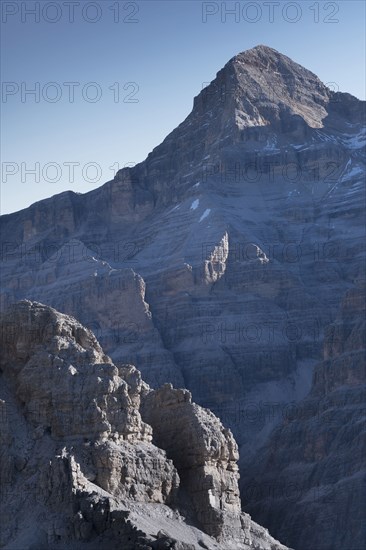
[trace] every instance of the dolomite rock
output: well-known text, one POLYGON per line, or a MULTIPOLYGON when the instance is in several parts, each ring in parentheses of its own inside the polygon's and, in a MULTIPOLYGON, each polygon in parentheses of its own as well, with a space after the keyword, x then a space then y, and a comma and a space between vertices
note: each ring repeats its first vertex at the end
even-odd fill
POLYGON ((95 482, 106 491, 120 498, 131 498, 136 501, 168 503, 174 499, 174 494, 179 486, 179 478, 172 463, 166 460, 165 453, 148 445, 138 444, 125 445, 121 447, 112 442, 106 442, 92 449, 96 473, 95 482))
POLYGON ((204 264, 204 279, 207 284, 211 284, 216 282, 224 275, 226 268, 226 262, 228 258, 229 250, 228 235, 226 231, 224 235, 218 244, 209 255, 204 264))
POLYGON ((119 375, 118 368, 113 365, 110 358, 106 357, 92 332, 86 329, 74 320, 40 304, 36 304, 26 301, 19 304, 4 315, 2 325, 2 340, 4 347, 1 364, 4 375, 15 385, 17 396, 24 407, 26 417, 35 428, 50 431, 52 437, 61 438, 77 436, 90 439, 105 438, 113 434, 124 440, 132 439, 151 440, 151 429, 143 424, 139 414, 132 404, 128 394, 128 385, 119 375))
POLYGON ((239 457, 236 443, 232 435, 211 412, 194 404, 190 392, 186 390, 176 390, 168 383, 158 390, 150 392, 143 398, 143 416, 153 429, 155 443, 166 451, 177 467, 183 486, 190 495, 199 520, 204 530, 219 539, 239 536, 241 529, 240 517, 241 509, 238 487, 238 470, 237 461, 239 457))
MULTIPOLYGON (((219 550, 223 543, 227 549, 249 549, 253 541, 261 550, 286 549, 240 511, 237 478, 237 447, 231 435, 212 414, 193 404, 188 391, 163 388, 162 395, 171 395, 173 399, 163 399, 159 406, 171 414, 170 401, 181 395, 188 397, 186 415, 187 435, 194 426, 194 437, 181 452, 186 454, 183 489, 174 459, 181 469, 183 456, 167 457, 166 450, 152 443, 153 428, 141 419, 140 410, 141 400, 149 402, 153 393, 134 366, 122 364, 116 366, 104 352, 92 332, 71 317, 39 303, 26 300, 12 305, 0 318, 2 352, 0 382, 0 487, 1 491, 0 512, 6 529, 1 529, 1 548, 29 550, 52 548, 63 550, 122 548, 126 550, 157 550, 167 548, 190 550, 201 548, 219 550), (187 513, 184 491, 191 489, 187 483, 203 484, 197 496, 192 492, 195 508, 187 513), (211 501, 223 501, 219 511, 211 501), (235 525, 235 531, 225 531, 224 527, 235 525), (203 518, 210 516, 211 523, 203 518)), ((176 418, 178 431, 183 428, 176 418)))
POLYGON ((347 292, 343 299, 336 320, 326 329, 323 350, 323 360, 315 367, 311 391, 305 400, 298 404, 274 432, 269 442, 261 451, 261 458, 247 471, 241 487, 242 496, 247 502, 247 508, 256 520, 263 523, 289 545, 295 545, 300 550, 307 550, 310 546, 322 550, 331 548, 336 550, 360 548, 359 541, 365 540, 365 484, 366 480, 364 468, 365 444, 365 429, 364 406, 366 393, 365 330, 365 285, 361 284, 347 292), (315 521, 320 524, 317 529, 312 528, 315 521))
MULTIPOLYGON (((0 300, 3 307, 24 298, 45 303, 75 317, 92 330, 114 363, 135 364, 150 387, 159 388, 165 381, 190 390, 195 402, 212 410, 232 431, 240 448, 240 469, 242 482, 261 456, 260 449, 284 415, 270 412, 276 408, 280 411, 301 402, 310 391, 313 367, 320 362, 324 329, 335 320, 340 297, 365 278, 364 204, 365 200, 365 103, 348 94, 331 91, 311 72, 271 48, 260 46, 234 56, 194 100, 192 112, 143 162, 118 172, 115 178, 89 193, 79 194, 69 191, 35 204, 26 209, 0 218, 2 271, 0 300)), ((321 516, 315 512, 312 523, 316 533, 321 516)), ((269 513, 277 517, 276 506, 268 499, 269 513)), ((299 532, 294 547, 303 544, 299 532)))
MULTIPOLYGON (((170 371, 172 381, 177 385, 182 385, 182 379, 176 369, 170 353, 163 346, 161 338, 152 321, 152 316, 145 298, 146 285, 141 276, 131 268, 113 269, 109 263, 99 258, 100 245, 92 242, 88 247, 78 239, 70 239, 55 251, 55 246, 26 244, 21 262, 26 264, 26 272, 12 278, 11 286, 21 288, 28 293, 32 287, 31 299, 52 305, 56 309, 73 315, 94 332, 104 349, 114 350, 114 360, 123 359, 124 363, 134 363, 138 355, 139 362, 150 366, 150 371, 154 364, 162 365, 165 372, 170 371)), ((137 251, 137 243, 123 241, 118 243, 112 243, 111 249, 114 259, 118 261, 132 257, 127 265, 134 266, 133 254, 137 251)), ((154 366, 155 371, 153 377, 157 383, 162 383, 166 380, 154 366)))

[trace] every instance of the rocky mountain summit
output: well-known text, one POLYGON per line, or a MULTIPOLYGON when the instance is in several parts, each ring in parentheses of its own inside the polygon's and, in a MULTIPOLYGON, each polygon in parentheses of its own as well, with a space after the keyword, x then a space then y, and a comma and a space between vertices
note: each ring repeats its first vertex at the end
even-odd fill
POLYGON ((175 390, 170 383, 155 391, 142 381, 139 371, 131 365, 116 366, 104 353, 94 335, 74 319, 36 302, 23 301, 13 305, 0 319, 3 352, 1 362, 1 449, 0 462, 1 514, 1 547, 9 549, 121 548, 135 550, 172 549, 181 550, 233 548, 246 549, 280 550, 285 548, 241 511, 238 486, 237 446, 232 435, 212 413, 194 404, 188 390, 175 390))
MULTIPOLYGON (((114 364, 135 364, 145 381, 156 390, 166 383, 191 391, 194 403, 211 410, 234 435, 240 450, 241 493, 244 508, 249 502, 254 516, 273 526, 270 517, 279 519, 275 500, 246 494, 248 486, 258 482, 257 467, 269 444, 291 478, 292 455, 284 457, 271 436, 293 408, 304 402, 312 388, 313 370, 320 364, 328 326, 335 322, 342 299, 365 281, 365 103, 348 94, 330 90, 311 72, 269 47, 259 46, 233 57, 194 99, 192 112, 142 163, 119 171, 114 179, 84 195, 69 191, 34 204, 26 209, 0 218, 2 259, 1 300, 3 310, 21 298, 41 302, 75 318, 92 330, 114 364)), ((341 536, 336 541, 319 511, 319 501, 307 500, 312 527, 303 539, 303 529, 296 520, 291 527, 281 522, 282 543, 306 550, 344 550, 341 536)), ((169 424, 169 415, 158 409, 152 397, 146 401, 146 423, 154 428, 159 443, 167 445, 160 424, 174 437, 177 427, 169 424)), ((348 468, 336 468, 330 483, 325 465, 317 471, 319 485, 342 484, 348 468)), ((337 513, 347 526, 352 514, 346 494, 340 493, 337 513)), ((169 396, 163 392, 160 398, 174 401, 171 407, 184 417, 190 408, 169 396)), ((294 512, 292 500, 282 499, 281 508, 287 523, 294 512)), ((354 393, 347 391, 339 407, 353 407, 354 393)), ((194 456, 177 455, 176 461, 193 465, 194 456)), ((354 548, 364 546, 361 532, 355 530, 354 548)), ((336 455, 338 444, 335 433, 329 434, 336 455)), ((208 470, 198 468, 188 484, 208 470)), ((223 484, 230 488, 235 475, 233 471, 223 484)), ((334 517, 334 509, 323 501, 324 510, 334 517)), ((302 461, 298 467, 304 476, 309 471, 302 461)), ((299 434, 304 434, 305 424, 299 419, 299 434)), ((279 475, 269 467, 265 476, 279 475)), ((353 418, 343 429, 352 430, 353 418)), ((213 486, 217 485, 216 474, 211 477, 213 486)), ((228 499, 235 501, 235 490, 228 499)), ((210 460, 215 466, 216 454, 210 460)))

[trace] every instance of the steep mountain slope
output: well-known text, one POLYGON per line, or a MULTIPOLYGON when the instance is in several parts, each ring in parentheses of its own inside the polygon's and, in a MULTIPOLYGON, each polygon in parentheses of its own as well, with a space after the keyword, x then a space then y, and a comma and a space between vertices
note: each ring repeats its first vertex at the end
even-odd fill
POLYGON ((94 335, 75 320, 39 303, 23 301, 12 306, 0 319, 2 342, 0 400, 1 414, 0 435, 2 446, 0 457, 1 520, 1 548, 13 549, 70 548, 122 548, 126 550, 148 550, 169 548, 181 550, 233 548, 246 550, 254 546, 264 550, 286 549, 270 537, 267 531, 251 521, 249 516, 241 513, 238 486, 237 447, 232 435, 213 414, 192 403, 188 390, 175 390, 168 384, 156 393, 143 383, 139 372, 131 365, 115 366, 103 352, 94 335), (161 449, 154 445, 155 429, 142 421, 140 413, 141 400, 145 400, 144 414, 147 419, 156 409, 170 417, 170 430, 179 424, 179 418, 173 413, 175 404, 185 421, 185 432, 181 431, 179 442, 169 441, 169 447, 162 441, 161 449), (176 458, 177 446, 189 447, 194 460, 182 465, 176 458), (187 475, 195 480, 194 489, 186 480, 187 475))
MULTIPOLYGON (((364 279, 365 251, 364 238, 365 104, 348 94, 330 92, 312 73, 269 47, 258 46, 231 59, 208 87, 195 98, 192 113, 141 164, 121 170, 112 181, 85 195, 67 192, 35 204, 23 211, 1 217, 2 251, 2 301, 5 305, 22 298, 40 301, 75 316, 94 331, 111 359, 136 364, 152 388, 169 381, 176 387, 187 387, 198 404, 211 408, 234 433, 241 449, 240 467, 243 484, 251 480, 251 465, 257 461, 259 450, 289 405, 304 398, 310 389, 313 367, 320 361, 324 327, 334 320, 342 295, 364 279)), ((306 548, 314 550, 311 537, 306 548)))
POLYGON ((323 352, 323 360, 315 368, 311 393, 290 412, 285 420, 272 434, 270 442, 261 452, 251 470, 252 480, 243 489, 248 508, 256 520, 273 529, 273 533, 289 543, 293 542, 298 550, 307 549, 309 539, 315 548, 322 550, 334 549, 361 550, 366 545, 366 525, 365 521, 366 501, 366 433, 365 410, 366 391, 365 300, 365 284, 347 292, 335 322, 327 328, 323 352), (314 533, 314 523, 318 526, 314 533))

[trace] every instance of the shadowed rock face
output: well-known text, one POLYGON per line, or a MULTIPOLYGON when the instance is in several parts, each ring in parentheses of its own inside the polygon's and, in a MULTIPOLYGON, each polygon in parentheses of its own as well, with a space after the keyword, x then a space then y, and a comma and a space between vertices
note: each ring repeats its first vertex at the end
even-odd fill
MULTIPOLYGON (((22 211, 1 218, 2 267, 1 298, 4 305, 23 298, 41 301, 75 317, 92 329, 113 361, 136 364, 151 387, 156 388, 166 382, 189 389, 195 402, 212 410, 233 432, 240 449, 240 470, 242 483, 251 483, 251 469, 274 426, 280 423, 288 408, 302 400, 310 390, 313 368, 320 361, 325 327, 334 321, 342 296, 364 279, 364 232, 365 116, 364 103, 348 94, 332 92, 312 73, 269 47, 259 46, 233 57, 202 92, 195 98, 192 112, 141 164, 122 170, 102 187, 84 195, 68 192, 37 203, 22 211)), ((312 549, 316 528, 307 538, 308 550, 312 549)))
MULTIPOLYGON (((2 354, 0 376, 0 440, 2 444, 0 458, 1 517, 6 528, 1 530, 1 547, 29 549, 42 548, 115 548, 147 550, 169 548, 192 550, 199 548, 219 549, 222 543, 227 548, 248 549, 252 543, 264 550, 286 549, 241 511, 238 484, 237 447, 232 435, 213 414, 192 403, 189 392, 165 387, 155 393, 141 379, 140 372, 130 365, 116 366, 104 353, 93 333, 73 319, 39 303, 23 301, 12 305, 0 319, 2 354), (181 441, 169 442, 163 436, 161 425, 155 430, 141 419, 140 404, 143 395, 147 412, 156 402, 163 417, 171 414, 171 405, 185 397, 186 434, 196 436, 185 442, 195 460, 180 461, 181 441), (199 493, 180 486, 178 468, 188 478, 200 485, 199 493), (160 448, 151 442, 153 437, 164 445, 160 448), (164 447, 168 448, 177 465, 167 455, 164 447)), ((167 439, 176 425, 176 432, 181 430, 180 418, 171 418, 167 439)))
POLYGON ((323 360, 315 367, 311 391, 304 401, 299 403, 297 409, 275 430, 268 443, 261 451, 257 464, 251 467, 252 483, 242 487, 242 492, 255 519, 271 528, 274 534, 300 550, 308 548, 308 539, 312 540, 314 547, 320 550, 333 549, 359 550, 366 539, 364 515, 366 502, 365 495, 365 453, 366 449, 364 407, 366 394, 365 359, 365 285, 360 285, 346 293, 335 321, 327 328, 323 349, 323 360), (314 534, 314 521, 318 527, 314 534))

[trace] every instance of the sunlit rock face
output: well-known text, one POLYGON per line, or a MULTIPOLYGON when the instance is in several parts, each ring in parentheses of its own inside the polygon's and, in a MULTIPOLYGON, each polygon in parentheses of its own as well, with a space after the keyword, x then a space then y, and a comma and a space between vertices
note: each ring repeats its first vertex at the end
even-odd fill
MULTIPOLYGON (((342 297, 364 280, 365 251, 364 240, 365 114, 364 103, 348 94, 330 91, 314 74, 271 48, 259 46, 233 57, 194 101, 192 112, 141 164, 119 171, 113 180, 83 196, 70 191, 35 204, 23 211, 1 217, 2 255, 1 299, 4 306, 22 298, 40 301, 75 317, 92 330, 113 361, 135 364, 153 389, 167 382, 190 391, 195 402, 212 410, 233 433, 239 446, 241 483, 251 483, 252 471, 272 431, 310 391, 314 367, 321 360, 325 328, 334 322, 342 297)), ((316 528, 308 535, 306 550, 314 550, 315 539, 316 528)), ((276 513, 269 499, 269 514, 276 513)))
POLYGON ((283 550, 287 548, 273 539, 266 530, 255 523, 241 509, 238 484, 237 447, 232 435, 213 414, 192 403, 188 390, 174 390, 170 385, 154 392, 141 378, 139 371, 132 365, 116 365, 104 353, 94 334, 72 318, 38 302, 22 301, 11 306, 0 318, 2 352, 0 378, 0 440, 2 444, 0 456, 0 509, 5 528, 1 530, 1 548, 41 549, 122 548, 126 550, 148 550, 170 548, 185 550, 230 548, 247 550, 254 544, 262 550, 283 550), (141 419, 141 400, 146 418, 156 421, 156 406, 163 418, 171 417, 164 437, 164 427, 158 423, 156 429, 141 419), (168 438, 182 429, 182 420, 186 421, 187 460, 181 461, 182 443, 168 438), (172 407, 184 403, 181 416, 171 415, 172 407), (185 479, 183 488, 180 479, 181 473, 185 479), (191 453, 196 457, 193 461, 188 458, 191 453))
POLYGON ((237 461, 239 457, 237 445, 230 431, 224 428, 221 423, 210 410, 203 409, 192 402, 191 394, 186 390, 174 390, 170 384, 166 384, 161 389, 149 392, 144 396, 142 410, 143 417, 152 425, 156 444, 167 451, 168 456, 172 457, 180 473, 182 484, 190 496, 199 519, 207 532, 223 541, 229 532, 238 538, 242 529, 240 500, 238 488, 238 470, 237 461))

